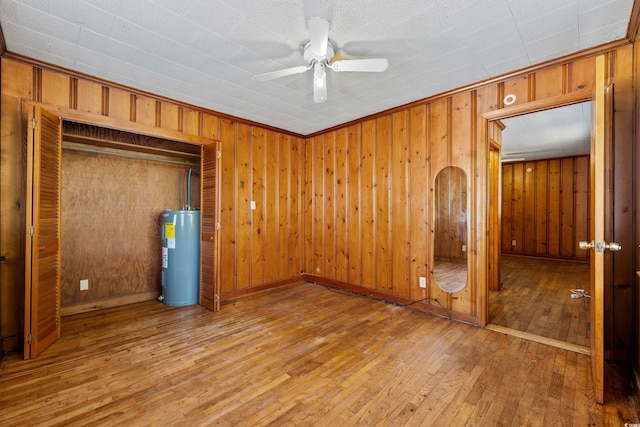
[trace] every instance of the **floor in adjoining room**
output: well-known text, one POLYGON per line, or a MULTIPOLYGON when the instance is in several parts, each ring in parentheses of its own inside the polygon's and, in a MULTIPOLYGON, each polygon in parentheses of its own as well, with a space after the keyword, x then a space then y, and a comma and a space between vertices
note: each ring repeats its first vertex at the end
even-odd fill
POLYGON ((233 426, 387 426, 598 425, 639 423, 630 394, 630 376, 620 368, 607 366, 605 406, 594 403, 588 356, 362 297, 333 292, 322 286, 301 282, 223 303, 221 312, 214 313, 199 306, 169 307, 154 301, 62 318, 62 338, 35 360, 23 361, 17 352, 4 360, 0 372, 0 425, 5 426, 194 426, 210 425, 233 426))
POLYGON ((489 292, 489 323, 583 347, 590 347, 590 330, 589 305, 591 300, 587 297, 571 298, 571 290, 580 289, 589 291, 589 263, 527 257, 503 255, 501 263, 501 276, 502 290, 489 292))

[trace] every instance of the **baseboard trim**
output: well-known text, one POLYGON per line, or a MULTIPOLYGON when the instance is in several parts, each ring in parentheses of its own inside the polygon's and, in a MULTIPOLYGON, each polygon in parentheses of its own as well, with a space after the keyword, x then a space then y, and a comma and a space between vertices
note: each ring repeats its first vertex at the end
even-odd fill
POLYGON ((62 307, 61 310, 61 315, 66 316, 99 310, 125 305, 147 301, 156 299, 160 296, 160 292, 156 291, 152 291, 150 292, 146 292, 105 299, 88 303, 62 307))
POLYGON ((224 302, 257 293, 265 291, 282 286, 288 285, 294 283, 300 282, 304 279, 299 275, 290 278, 267 283, 240 290, 233 291, 220 294, 220 302, 224 302))
POLYGON ((427 302, 419 302, 406 297, 402 297, 380 292, 379 291, 326 278, 303 273, 302 277, 305 281, 309 282, 345 290, 360 295, 373 298, 391 303, 406 306, 411 309, 462 322, 477 326, 479 321, 478 316, 449 310, 444 310, 440 305, 427 302))

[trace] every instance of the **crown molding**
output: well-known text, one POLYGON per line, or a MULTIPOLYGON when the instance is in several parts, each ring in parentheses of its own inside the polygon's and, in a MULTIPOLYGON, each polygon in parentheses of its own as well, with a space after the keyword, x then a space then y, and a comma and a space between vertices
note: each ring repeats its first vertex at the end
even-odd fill
POLYGON ((159 101, 164 102, 195 111, 214 115, 220 119, 232 121, 252 126, 303 139, 306 136, 293 132, 246 119, 208 109, 203 107, 190 104, 149 92, 114 82, 91 75, 52 64, 9 51, 5 51, 2 57, 27 64, 35 67, 65 74, 73 78, 89 81, 111 88, 123 90, 135 95, 147 97, 159 101))
POLYGON ((307 135, 308 138, 317 136, 362 122, 373 119, 437 100, 503 82, 503 81, 551 68, 586 58, 595 56, 618 49, 632 43, 627 39, 621 39, 560 57, 556 58, 531 66, 516 70, 494 77, 454 89, 389 109, 363 117, 320 131, 307 135))

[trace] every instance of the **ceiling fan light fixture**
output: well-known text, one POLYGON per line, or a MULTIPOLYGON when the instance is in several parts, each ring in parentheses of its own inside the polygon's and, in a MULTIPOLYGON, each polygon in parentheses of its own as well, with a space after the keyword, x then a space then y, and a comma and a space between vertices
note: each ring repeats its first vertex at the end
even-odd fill
POLYGON ((314 84, 319 88, 321 88, 325 86, 326 80, 326 74, 323 63, 317 62, 319 63, 315 63, 314 68, 314 84))
POLYGON ((316 62, 313 67, 314 69, 314 76, 313 80, 314 90, 314 103, 320 103, 326 101, 327 97, 326 76, 325 64, 322 62, 316 62))
POLYGON ((316 62, 313 66, 313 102, 318 103, 323 102, 327 100, 327 73, 325 69, 324 62, 316 62))

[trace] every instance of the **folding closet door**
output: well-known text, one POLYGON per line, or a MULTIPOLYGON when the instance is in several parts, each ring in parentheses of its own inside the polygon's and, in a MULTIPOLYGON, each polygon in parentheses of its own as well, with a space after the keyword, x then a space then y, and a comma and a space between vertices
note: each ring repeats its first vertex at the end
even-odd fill
POLYGON ((59 118, 36 105, 29 104, 28 108, 26 166, 26 224, 25 289, 24 358, 29 359, 37 356, 60 337, 61 244, 61 172, 62 122, 59 118))

